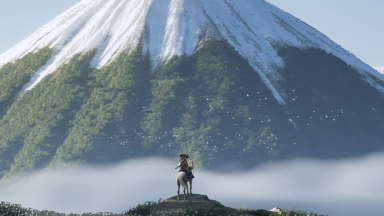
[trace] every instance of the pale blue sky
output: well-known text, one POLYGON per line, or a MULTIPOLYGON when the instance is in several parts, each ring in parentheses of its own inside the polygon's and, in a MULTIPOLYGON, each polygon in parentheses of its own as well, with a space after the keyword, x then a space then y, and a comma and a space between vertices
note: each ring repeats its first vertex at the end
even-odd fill
MULTIPOLYGON (((383 50, 384 46, 384 0, 281 0, 266 0, 283 10, 302 20, 326 35, 340 45, 354 54, 368 64, 374 67, 381 67, 384 73, 384 54, 383 50)), ((81 0, 0 0, 0 54, 4 52, 25 38, 76 3, 81 0)))

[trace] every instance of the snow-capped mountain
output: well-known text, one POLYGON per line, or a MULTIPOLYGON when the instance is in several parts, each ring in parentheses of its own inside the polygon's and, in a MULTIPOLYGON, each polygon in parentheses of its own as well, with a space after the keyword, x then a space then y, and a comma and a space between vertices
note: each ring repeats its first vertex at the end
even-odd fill
POLYGON ((383 150, 384 131, 384 82, 381 74, 313 28, 265 1, 255 0, 84 0, 5 53, 0 56, 0 182, 11 180, 14 176, 36 169, 52 169, 84 163, 112 163, 131 158, 155 155, 171 157, 184 153, 191 155, 197 168, 216 168, 227 163, 239 163, 244 167, 250 167, 268 161, 307 157, 330 159, 357 156, 383 150))
POLYGON ((91 63, 92 67, 99 68, 107 64, 121 51, 134 48, 140 44, 144 53, 149 51, 153 69, 162 62, 166 61, 172 56, 185 54, 190 55, 200 47, 200 43, 205 40, 225 40, 239 52, 259 74, 280 104, 284 104, 285 93, 281 90, 276 82, 282 79, 276 69, 284 67, 284 62, 277 54, 277 49, 288 46, 298 47, 304 49, 312 47, 322 49, 338 57, 357 70, 362 74, 367 73, 371 76, 364 76, 367 82, 384 92, 384 88, 377 83, 371 75, 384 81, 382 75, 318 31, 305 23, 263 0, 196 0, 192 1, 182 0, 83 0, 56 18, 24 40, 0 56, 0 67, 8 62, 12 62, 31 52, 35 51, 47 46, 54 48, 55 53, 41 69, 35 73, 30 82, 25 85, 21 93, 32 88, 45 76, 51 73, 78 53, 82 53, 95 49, 97 53, 91 63))

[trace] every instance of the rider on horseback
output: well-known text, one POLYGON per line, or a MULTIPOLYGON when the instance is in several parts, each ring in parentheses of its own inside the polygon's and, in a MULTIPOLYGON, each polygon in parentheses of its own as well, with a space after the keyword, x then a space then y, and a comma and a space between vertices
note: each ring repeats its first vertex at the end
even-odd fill
POLYGON ((179 164, 180 169, 179 172, 185 172, 187 176, 188 179, 191 179, 195 178, 191 171, 193 168, 189 166, 188 165, 186 158, 187 159, 188 157, 189 159, 188 154, 181 154, 180 156, 181 158, 179 164))

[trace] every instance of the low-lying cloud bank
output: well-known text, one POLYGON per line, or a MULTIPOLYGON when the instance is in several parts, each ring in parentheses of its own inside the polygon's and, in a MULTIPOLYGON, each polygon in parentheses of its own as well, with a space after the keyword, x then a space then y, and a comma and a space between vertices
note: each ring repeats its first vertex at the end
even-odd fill
MULTIPOLYGON (((244 205, 253 208, 271 209, 276 206, 284 209, 296 207, 308 211, 314 211, 321 214, 350 216, 373 215, 382 215, 381 207, 384 202, 384 171, 384 153, 378 153, 362 158, 329 161, 311 160, 305 159, 271 163, 246 171, 234 171, 230 173, 211 172, 199 170, 195 171, 192 192, 207 195, 211 199, 219 201, 224 205, 232 207, 244 205)), ((38 172, 29 174, 27 178, 16 183, 16 190, 7 195, 0 194, 1 200, 40 210, 44 209, 67 213, 104 212, 113 212, 118 213, 149 201, 156 201, 160 198, 166 199, 177 194, 176 180, 177 170, 173 170, 177 165, 175 161, 163 158, 152 157, 143 159, 133 159, 119 164, 107 166, 82 166, 69 171, 44 173, 38 172)))

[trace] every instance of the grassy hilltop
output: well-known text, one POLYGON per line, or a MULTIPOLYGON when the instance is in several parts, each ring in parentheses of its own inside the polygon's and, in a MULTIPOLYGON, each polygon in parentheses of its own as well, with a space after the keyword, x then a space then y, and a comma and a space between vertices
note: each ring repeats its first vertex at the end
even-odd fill
MULTIPOLYGON (((92 213, 74 214, 56 213, 58 212, 44 210, 40 211, 29 208, 28 209, 24 208, 20 205, 7 203, 3 202, 0 203, 0 214, 6 216, 138 216, 142 215, 143 216, 148 215, 155 206, 162 200, 160 198, 158 202, 154 202, 148 201, 119 214, 107 212, 92 213)), ((215 210, 213 209, 207 210, 201 209, 187 209, 185 215, 194 216, 222 216, 231 215, 231 213, 227 211, 221 210, 215 210)), ((282 210, 282 216, 322 216, 324 215, 319 215, 313 212, 309 213, 303 210, 297 210, 294 209, 290 210, 282 210)), ((235 207, 234 209, 257 216, 270 216, 266 213, 266 210, 258 209, 250 209, 243 207, 235 207)))

